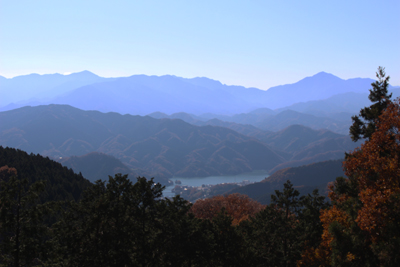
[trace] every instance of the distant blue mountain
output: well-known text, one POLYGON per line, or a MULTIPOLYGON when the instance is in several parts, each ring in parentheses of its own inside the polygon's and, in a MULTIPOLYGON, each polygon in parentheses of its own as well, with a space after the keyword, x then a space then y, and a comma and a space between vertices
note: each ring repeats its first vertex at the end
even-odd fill
POLYGON ((55 74, 47 74, 43 75, 35 74, 24 75, 8 79, 4 77, 0 76, 0 91, 1 95, 0 102, 0 107, 13 103, 21 101, 27 101, 33 98, 34 99, 51 98, 62 94, 85 85, 107 80, 107 79, 98 76, 88 71, 81 71, 83 72, 74 73, 69 75, 55 74))
POLYGON ((199 115, 206 113, 209 119, 216 117, 211 114, 230 115, 251 112, 255 113, 276 114, 272 109, 283 108, 301 102, 317 101, 329 98, 336 95, 350 93, 367 94, 374 80, 359 78, 344 80, 328 73, 322 72, 310 77, 305 78, 296 83, 273 87, 266 91, 255 88, 247 88, 240 86, 231 86, 225 85, 218 81, 203 77, 188 79, 169 75, 161 76, 134 75, 130 77, 118 78, 102 78, 88 71, 66 75, 55 74, 43 75, 34 74, 16 77, 12 79, 0 78, 0 91, 2 95, 0 102, 0 110, 8 110, 26 105, 49 104, 67 104, 85 110, 97 110, 105 112, 114 111, 114 112, 144 115, 155 112, 161 112, 169 114, 183 112, 199 115))
POLYGON ((247 88, 239 86, 228 86, 216 81, 205 78, 186 79, 174 76, 154 76, 136 75, 126 78, 120 78, 115 80, 88 85, 77 89, 67 95, 54 99, 51 103, 71 105, 86 110, 99 110, 104 112, 113 111, 121 113, 138 114, 143 115, 158 111, 169 114, 180 112, 191 113, 197 115, 204 113, 223 114, 227 115, 243 113, 247 113, 255 109, 264 108, 276 109, 300 102, 325 99, 335 95, 349 92, 362 93, 367 93, 373 80, 369 79, 357 79, 343 80, 328 73, 319 73, 311 77, 308 77, 296 83, 272 88, 266 91, 254 88, 247 88))
POLYGON ((362 93, 368 93, 372 83, 374 80, 366 78, 359 78, 344 80, 337 77, 331 74, 323 72, 321 72, 313 76, 305 78, 296 83, 273 87, 268 90, 269 97, 277 103, 267 107, 274 109, 291 105, 295 103, 308 101, 325 99, 335 95, 349 92, 362 93))
POLYGON ((81 87, 66 95, 61 97, 55 98, 51 103, 60 104, 68 104, 86 110, 98 110, 104 112, 113 111, 125 114, 138 114, 143 115, 158 111, 166 113, 174 113, 183 111, 189 113, 200 114, 206 112, 210 112, 226 114, 237 113, 251 110, 261 104, 248 102, 231 94, 228 90, 212 89, 191 83, 186 80, 173 76, 154 76, 136 75, 126 78, 120 78, 113 81, 93 84, 81 87))

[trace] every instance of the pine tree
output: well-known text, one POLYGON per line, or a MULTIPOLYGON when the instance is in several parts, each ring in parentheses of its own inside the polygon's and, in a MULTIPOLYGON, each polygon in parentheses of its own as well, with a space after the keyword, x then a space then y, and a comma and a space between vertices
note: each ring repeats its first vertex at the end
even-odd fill
POLYGON ((241 231, 245 238, 251 254, 249 266, 295 266, 297 260, 300 259, 302 245, 303 247, 301 225, 298 219, 297 215, 301 206, 299 195, 299 191, 295 190, 290 181, 287 181, 282 192, 277 190, 275 191, 276 195, 271 195, 271 204, 251 218, 247 221, 243 221, 240 225, 241 231))
POLYGON ((136 183, 132 183, 126 175, 116 174, 114 178, 110 176, 108 183, 99 180, 85 192, 84 197, 77 203, 72 201, 69 208, 64 215, 63 219, 55 226, 55 230, 60 248, 60 256, 69 266, 140 266, 157 265, 153 247, 154 241, 158 233, 157 229, 158 205, 161 200, 163 186, 154 183, 153 179, 148 180, 143 177, 138 177, 136 183))
POLYGON ((0 260, 0 265, 29 266, 43 264, 47 259, 47 254, 50 249, 47 241, 50 239, 48 229, 43 220, 51 211, 50 207, 51 203, 43 204, 38 204, 39 194, 43 191, 45 184, 41 181, 28 185, 27 179, 22 179, 18 177, 16 169, 4 166, 0 168, 0 247, 1 251, 0 260))
POLYGON ((385 68, 379 66, 375 76, 379 79, 370 85, 373 87, 370 90, 369 100, 374 104, 369 107, 361 108, 360 115, 352 117, 353 124, 350 128, 350 135, 354 143, 360 139, 370 139, 372 134, 376 128, 376 121, 391 101, 390 100, 392 94, 388 94, 389 80, 390 76, 386 77, 385 68))

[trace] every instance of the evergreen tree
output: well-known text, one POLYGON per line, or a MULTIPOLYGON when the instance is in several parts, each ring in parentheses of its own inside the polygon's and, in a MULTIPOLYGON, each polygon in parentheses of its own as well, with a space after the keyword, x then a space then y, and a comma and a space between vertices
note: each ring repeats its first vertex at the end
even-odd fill
POLYGON ((369 100, 374 104, 369 107, 361 108, 360 115, 352 117, 353 124, 350 128, 350 135, 354 143, 360 139, 370 139, 372 134, 376 128, 376 121, 391 101, 390 100, 392 94, 388 94, 389 80, 390 76, 386 77, 385 68, 379 66, 375 76, 379 79, 370 85, 373 87, 370 90, 369 100))
POLYGON ((163 187, 159 184, 155 184, 152 179, 148 180, 143 177, 138 177, 137 182, 133 184, 126 175, 116 174, 114 178, 109 175, 109 182, 97 181, 93 187, 86 191, 82 200, 77 203, 71 202, 69 208, 64 215, 63 219, 56 225, 57 240, 60 246, 59 255, 68 266, 130 266, 136 265, 143 266, 155 265, 157 258, 152 246, 158 232, 155 228, 157 224, 157 205, 161 200, 163 187))
POLYGON ((240 225, 241 231, 250 249, 249 255, 252 266, 292 266, 296 265, 296 261, 300 258, 302 245, 303 246, 301 225, 299 222, 297 215, 301 207, 301 203, 299 197, 299 192, 294 189, 290 181, 287 181, 282 192, 275 190, 276 195, 271 195, 271 204, 251 218, 247 221, 242 222, 240 225))
POLYGON ((155 245, 154 249, 156 250, 163 266, 206 266, 211 257, 209 246, 210 229, 209 224, 204 223, 202 220, 195 218, 193 214, 188 213, 191 204, 179 196, 176 196, 172 199, 166 199, 160 202, 159 211, 159 215, 157 219, 159 223, 159 232, 154 243, 155 245))
POLYGON ((27 180, 18 177, 16 169, 5 166, 0 168, 0 247, 1 251, 0 258, 0 265, 27 266, 32 266, 45 263, 50 249, 48 242, 50 238, 48 228, 44 222, 45 216, 51 212, 50 203, 44 204, 38 204, 39 195, 43 190, 45 186, 43 182, 39 181, 29 185, 27 180))
POLYGON ((210 266, 246 266, 245 245, 244 241, 243 236, 238 233, 236 226, 232 225, 233 218, 227 214, 224 207, 220 213, 212 219, 210 227, 212 236, 209 240, 209 245, 211 249, 211 255, 210 260, 208 264, 210 266))
POLYGON ((315 189, 312 194, 313 195, 309 194, 300 198, 300 202, 302 207, 299 213, 299 221, 301 225, 302 233, 302 239, 306 248, 311 247, 318 247, 321 241, 321 237, 323 230, 322 223, 319 218, 321 210, 327 209, 330 205, 326 200, 326 196, 320 196, 317 189, 315 189))
POLYGON ((55 225, 56 239, 58 246, 58 261, 67 266, 205 266, 213 257, 214 238, 213 225, 196 218, 188 212, 191 206, 188 202, 177 196, 172 199, 161 199, 164 187, 150 179, 138 177, 136 183, 132 183, 125 175, 118 174, 109 178, 108 184, 104 181, 99 181, 85 193, 83 198, 78 203, 71 202, 61 221, 55 225))
POLYGON ((289 179, 285 184, 284 182, 284 187, 283 192, 278 191, 280 190, 275 190, 275 195, 271 195, 271 204, 275 205, 283 210, 285 214, 286 218, 288 218, 290 214, 298 214, 298 211, 301 205, 299 198, 300 194, 298 190, 294 189, 293 184, 292 184, 289 179))

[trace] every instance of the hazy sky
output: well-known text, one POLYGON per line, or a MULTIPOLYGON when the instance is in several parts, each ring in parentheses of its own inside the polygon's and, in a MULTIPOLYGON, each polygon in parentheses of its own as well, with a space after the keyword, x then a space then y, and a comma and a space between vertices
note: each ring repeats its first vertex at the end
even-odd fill
POLYGON ((272 86, 294 82, 323 70, 345 79, 357 77, 373 77, 378 66, 384 66, 391 77, 391 85, 400 85, 400 1, 333 0, 297 1, 221 1, 217 0, 181 1, 124 1, 54 0, 46 1, 0 0, 0 75, 8 77, 31 73, 67 73, 88 70, 104 77, 129 76, 135 74, 160 75, 169 74, 188 78, 202 76, 218 80, 226 84, 267 89, 272 86))

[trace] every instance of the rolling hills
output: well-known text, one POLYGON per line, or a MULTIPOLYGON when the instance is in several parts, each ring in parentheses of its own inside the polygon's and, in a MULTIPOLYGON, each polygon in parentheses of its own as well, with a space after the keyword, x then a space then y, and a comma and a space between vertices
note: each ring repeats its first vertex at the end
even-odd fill
MULTIPOLYGON (((139 176, 149 176, 143 173, 139 174, 133 173, 132 170, 125 165, 119 160, 112 156, 101 153, 96 152, 92 152, 81 156, 73 156, 65 158, 57 159, 62 165, 72 169, 76 173, 80 173, 87 179, 92 182, 94 182, 99 179, 103 180, 107 180, 109 176, 115 177, 113 176, 118 173, 124 174, 128 174, 132 178, 139 176)), ((163 183, 167 183, 169 181, 163 181, 163 183)))
MULTIPOLYGON (((119 160, 135 174, 155 177, 165 184, 170 177, 191 177, 238 174, 255 170, 276 170, 290 166, 297 166, 317 161, 341 158, 344 152, 354 148, 355 144, 349 142, 349 138, 326 130, 317 131, 300 125, 294 125, 276 133, 257 131, 259 140, 250 134, 256 135, 253 126, 247 136, 227 128, 216 126, 195 126, 178 119, 156 119, 146 116, 123 115, 116 113, 103 113, 96 111, 85 111, 64 105, 46 105, 48 106, 26 107, 0 113, 0 145, 18 148, 30 152, 37 153, 57 159, 74 156, 81 156, 93 152, 108 154, 119 160)), ((78 159, 71 158, 69 166, 74 167, 73 162, 78 159)), ((113 168, 124 168, 115 164, 113 168)), ((98 154, 91 154, 88 159, 98 154)))
POLYGON ((135 172, 144 171, 159 178, 166 178, 174 176, 203 176, 240 173, 258 169, 270 169, 279 164, 285 162, 284 158, 270 147, 254 138, 243 135, 226 128, 211 126, 200 127, 186 123, 181 120, 155 119, 148 117, 125 115, 114 113, 102 113, 95 111, 84 111, 64 105, 47 105, 49 106, 28 107, 0 113, 0 144, 55 158, 74 156, 80 156, 95 151, 111 155, 120 160, 135 172))
POLYGON ((299 190, 303 194, 311 193, 314 189, 318 188, 321 194, 326 194, 327 187, 328 183, 333 182, 337 177, 344 176, 344 173, 342 167, 342 160, 336 160, 320 162, 301 166, 282 169, 276 172, 259 183, 255 183, 234 189, 224 193, 236 193, 245 194, 261 203, 265 204, 270 202, 270 197, 274 192, 274 190, 282 190, 284 184, 287 180, 291 181, 295 188, 299 190))

